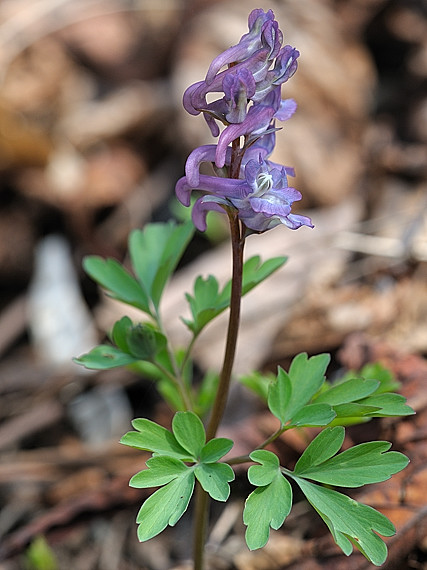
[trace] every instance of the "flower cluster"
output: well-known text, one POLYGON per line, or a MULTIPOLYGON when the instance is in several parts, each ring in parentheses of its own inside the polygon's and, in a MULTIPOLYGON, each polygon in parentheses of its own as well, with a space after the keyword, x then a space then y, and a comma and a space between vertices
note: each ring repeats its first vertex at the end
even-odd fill
POLYGON ((291 213, 292 203, 302 198, 300 191, 288 186, 288 175, 294 176, 293 169, 273 163, 269 158, 274 148, 276 132, 275 120, 284 121, 290 118, 296 110, 296 102, 292 99, 281 100, 281 87, 296 71, 299 52, 289 45, 282 46, 283 36, 271 10, 256 9, 251 12, 248 22, 249 32, 242 37, 237 45, 231 47, 214 59, 208 70, 205 80, 195 83, 186 90, 183 99, 184 108, 192 115, 203 114, 213 136, 219 136, 217 145, 204 145, 194 150, 188 158, 186 165, 186 175, 177 182, 176 193, 182 204, 189 206, 192 190, 202 190, 202 196, 195 202, 192 213, 194 224, 203 232, 206 228, 206 215, 209 210, 226 211, 234 208, 245 227, 253 232, 263 232, 281 224, 295 230, 303 225, 313 227, 309 218, 291 213), (198 172, 202 162, 211 162, 216 176, 203 175, 198 172), (218 92, 221 97, 208 103, 207 95, 218 92), (221 133, 218 122, 226 126, 221 133))

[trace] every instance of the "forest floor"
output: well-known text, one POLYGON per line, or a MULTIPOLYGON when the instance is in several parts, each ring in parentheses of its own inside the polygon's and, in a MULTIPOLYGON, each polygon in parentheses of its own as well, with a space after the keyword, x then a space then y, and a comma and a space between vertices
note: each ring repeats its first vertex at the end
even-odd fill
MULTIPOLYGON (((180 105, 184 88, 205 76, 210 60, 247 32, 247 14, 258 5, 251 0, 173 0, 157 3, 140 0, 3 0, 0 5, 0 280, 0 570, 148 570, 187 569, 191 550, 191 507, 179 524, 143 545, 137 541, 135 518, 146 492, 128 487, 129 477, 144 467, 147 455, 117 443, 135 417, 148 417, 169 426, 171 415, 150 381, 123 369, 89 373, 70 361, 101 341, 124 308, 101 294, 80 268, 83 256, 93 254, 125 260, 128 232, 147 223, 185 216, 174 200, 174 186, 192 149, 211 140, 204 122, 185 114, 180 105)), ((282 96, 296 98, 299 111, 279 134, 275 161, 296 167, 295 187, 304 195, 300 210, 310 214, 316 229, 290 232, 283 227, 248 239, 248 254, 289 255, 288 265, 245 298, 235 374, 286 367, 297 353, 332 353, 332 377, 379 361, 393 372, 416 415, 403 419, 381 419, 348 428, 345 445, 384 438, 411 458, 409 467, 388 481, 353 492, 352 496, 384 512, 396 526, 397 534, 388 540, 387 570, 427 569, 427 12, 424 0, 270 0, 287 42, 301 50, 300 67, 282 96)), ((301 499, 264 550, 250 553, 244 544, 243 503, 249 487, 242 471, 232 486, 232 499, 222 511, 213 510, 207 550, 209 570, 360 570, 372 567, 359 553, 347 558, 336 548, 321 518, 301 499)), ((196 235, 166 293, 163 311, 172 336, 178 345, 185 337, 179 317, 186 312, 184 296, 197 275, 213 273, 223 281, 229 278, 230 254, 224 220, 213 218, 208 233, 196 235)), ((232 437, 242 454, 257 446, 271 430, 271 416, 241 387, 235 387, 221 435, 232 437)), ((194 347, 198 370, 216 369, 223 348, 224 320, 219 320, 194 347)), ((294 462, 314 432, 281 436, 274 450, 286 461, 294 462)))

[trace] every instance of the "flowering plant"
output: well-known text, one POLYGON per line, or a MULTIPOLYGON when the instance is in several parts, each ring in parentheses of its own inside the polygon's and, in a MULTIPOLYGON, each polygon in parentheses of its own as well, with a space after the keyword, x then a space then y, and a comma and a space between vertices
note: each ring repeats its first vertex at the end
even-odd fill
POLYGON ((186 295, 192 317, 182 320, 193 336, 187 346, 176 350, 167 338, 160 309, 162 293, 193 234, 193 224, 157 223, 132 232, 128 241, 133 275, 115 260, 91 256, 84 260, 85 271, 115 298, 144 312, 150 320, 135 324, 126 316, 114 324, 110 344, 100 345, 75 361, 94 370, 130 365, 155 381, 158 389, 175 413, 170 430, 144 417, 132 421, 134 430, 123 436, 121 443, 152 453, 144 469, 131 478, 130 485, 139 488, 160 487, 143 503, 137 518, 139 540, 146 541, 181 519, 196 488, 194 514, 194 568, 203 569, 209 497, 217 501, 228 501, 235 465, 249 464, 248 480, 255 487, 246 500, 243 516, 248 547, 254 550, 267 544, 270 528, 279 530, 292 508, 293 481, 325 522, 338 546, 349 556, 355 546, 376 566, 384 563, 388 550, 379 535, 390 536, 395 532, 392 523, 381 513, 335 490, 331 486, 351 488, 385 480, 408 465, 406 456, 389 449, 392 444, 382 441, 362 443, 339 453, 344 440, 344 425, 373 418, 413 414, 403 397, 392 392, 396 386, 385 369, 371 367, 332 384, 324 378, 330 359, 326 353, 310 357, 303 353, 296 356, 287 372, 280 367, 274 379, 258 373, 251 378, 251 387, 261 396, 277 421, 277 429, 248 455, 235 457, 230 453, 234 441, 216 436, 227 402, 238 333, 241 297, 286 263, 284 256, 261 262, 257 256, 244 262, 243 250, 246 238, 282 225, 294 230, 304 226, 314 228, 310 218, 292 212, 293 203, 301 199, 301 193, 287 183, 294 170, 270 161, 277 130, 276 121, 287 121, 297 109, 293 99, 281 100, 281 87, 297 71, 298 50, 283 43, 283 36, 272 11, 256 10, 249 15, 249 32, 212 62, 205 79, 189 87, 183 97, 184 108, 193 116, 202 113, 217 143, 198 147, 188 157, 184 177, 177 182, 176 193, 181 203, 190 207, 192 191, 200 192, 191 210, 195 228, 205 231, 207 213, 212 210, 226 214, 229 220, 233 263, 232 279, 221 289, 215 277, 196 277, 193 293, 186 295), (230 311, 224 358, 219 374, 208 373, 197 386, 192 380, 192 346, 206 325, 229 307, 230 311), (267 448, 288 429, 312 427, 321 428, 293 467, 281 465, 277 453, 267 448), (212 175, 200 174, 200 164, 211 163, 212 175), (218 94, 218 99, 208 102, 209 94, 218 94))

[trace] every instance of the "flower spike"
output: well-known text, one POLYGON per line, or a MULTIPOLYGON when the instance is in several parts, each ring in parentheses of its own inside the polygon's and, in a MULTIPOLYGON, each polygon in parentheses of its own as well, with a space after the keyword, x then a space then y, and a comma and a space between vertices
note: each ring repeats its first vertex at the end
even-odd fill
POLYGON ((281 99, 281 85, 288 81, 297 69, 298 50, 289 45, 282 46, 283 36, 272 11, 265 12, 261 9, 256 9, 249 14, 248 24, 249 32, 242 37, 237 45, 231 47, 214 59, 209 68, 205 79, 190 86, 184 93, 183 105, 192 116, 202 113, 214 137, 219 137, 217 144, 204 145, 194 150, 187 159, 184 177, 177 182, 176 195, 184 206, 190 206, 192 190, 197 190, 202 193, 193 206, 192 218, 197 228, 203 232, 206 228, 206 214, 211 210, 222 212, 236 211, 239 218, 249 231, 260 233, 281 224, 293 230, 303 226, 313 227, 310 218, 292 213, 292 204, 302 198, 300 191, 288 185, 287 175, 294 176, 293 168, 279 165, 269 160, 276 141, 276 122, 289 120, 297 109, 294 99, 281 99), (200 174, 200 165, 205 162, 211 163, 215 175, 200 174), (208 102, 207 95, 217 93, 217 98, 208 102), (220 129, 220 123, 226 128, 220 129))

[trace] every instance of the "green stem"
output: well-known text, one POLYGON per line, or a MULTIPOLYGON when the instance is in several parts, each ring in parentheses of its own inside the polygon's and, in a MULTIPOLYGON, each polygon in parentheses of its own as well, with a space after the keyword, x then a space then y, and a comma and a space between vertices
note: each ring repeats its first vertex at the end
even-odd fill
MULTIPOLYGON (((257 450, 264 449, 268 445, 274 441, 283 433, 288 429, 286 425, 285 427, 281 427, 264 441, 263 443, 256 447, 254 451, 257 450)), ((242 456, 238 456, 227 459, 226 464, 233 465, 245 463, 253 461, 248 454, 242 456)))
POLYGON ((180 367, 180 371, 182 376, 184 369, 189 359, 194 345, 197 338, 198 338, 198 333, 197 335, 193 335, 193 337, 188 345, 182 361, 180 367))
MULTIPOLYGON (((162 366, 157 363, 154 364, 173 382, 181 396, 185 407, 187 411, 192 411, 194 407, 192 399, 191 391, 183 379, 183 372, 184 364, 181 368, 179 367, 172 349, 170 348, 168 343, 167 350, 170 362, 173 369, 173 374, 168 371, 162 366)), ((167 338, 167 336, 159 311, 155 308, 154 318, 161 333, 167 338)))
POLYGON ((191 411, 193 409, 193 405, 190 394, 189 395, 185 385, 180 376, 176 376, 168 370, 162 365, 157 362, 153 362, 153 363, 163 375, 167 377, 176 388, 181 396, 184 405, 187 411, 191 411))

